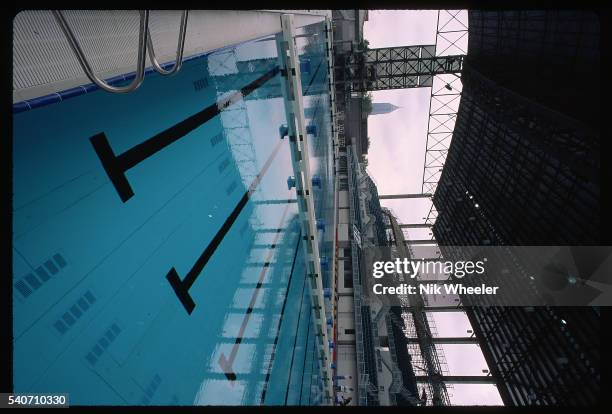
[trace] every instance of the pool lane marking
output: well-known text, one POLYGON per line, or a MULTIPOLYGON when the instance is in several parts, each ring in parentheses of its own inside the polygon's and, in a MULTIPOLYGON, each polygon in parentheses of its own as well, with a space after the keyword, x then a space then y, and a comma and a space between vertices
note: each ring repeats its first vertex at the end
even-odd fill
POLYGON ((125 172, 186 135, 190 132, 199 127, 217 115, 223 110, 247 96, 278 73, 280 68, 276 67, 231 95, 218 101, 199 112, 187 118, 173 126, 159 133, 119 155, 115 155, 104 132, 92 136, 90 140, 106 172, 123 202, 126 202, 135 195, 125 175, 125 172))
MULTIPOLYGON (((287 388, 286 386, 284 405, 286 406, 288 401, 288 397, 292 379, 293 367, 299 331, 301 326, 302 319, 301 317, 303 308, 304 300, 304 296, 307 278, 305 276, 302 287, 300 304, 298 318, 293 346, 291 361, 289 368, 289 376, 287 382, 287 388)), ((311 314, 311 312, 308 313, 311 314)))
MULTIPOLYGON (((221 353, 218 362, 225 375, 232 386, 237 378, 232 367, 241 343, 248 322, 264 279, 274 250, 270 249, 267 257, 263 265, 257 285, 252 297, 233 347, 229 358, 226 358, 225 354, 221 353)), ((281 328, 293 273, 297 254, 301 240, 299 236, 295 252, 290 275, 280 317, 279 324, 273 345, 272 356, 270 358, 263 389, 260 400, 261 404, 264 403, 272 366, 281 328)), ((267 229, 269 232, 276 233, 271 246, 276 246, 281 233, 284 229, 281 227, 288 209, 288 205, 284 210, 278 228, 267 229)), ((284 399, 286 405, 288 394, 288 388, 284 399)), ((304 291, 302 289, 301 301, 303 302, 304 291)), ((286 200, 290 202, 295 202, 298 200, 286 200)), ((302 302, 300 305, 300 317, 301 313, 302 302)), ((293 353, 291 364, 293 366, 293 353)), ((305 287, 306 278, 304 278, 304 285, 305 287)), ((298 320, 298 329, 299 327, 299 318, 298 320)), ((316 68, 318 73, 319 67, 316 68)))
MULTIPOLYGON (((322 61, 320 61, 313 75, 310 80, 309 84, 307 85, 306 90, 303 95, 307 95, 318 73, 322 63, 322 61)), ((314 119, 314 116, 313 117, 314 119)))
POLYGON ((260 399, 260 405, 264 405, 265 398, 267 391, 271 374, 273 362, 274 362, 276 353, 276 347, 278 343, 279 336, 282 325, 283 320, 287 301, 289 294, 289 290, 291 286, 292 278, 294 273, 297 256, 302 239, 301 234, 302 236, 301 230, 296 245, 286 291, 280 316, 277 330, 274 341, 271 355, 268 364, 266 375, 263 386, 262 393, 260 399))
POLYGON ((302 379, 301 383, 300 392, 299 405, 301 405, 303 392, 305 375, 304 374, 308 357, 308 343, 309 339, 312 314, 312 312, 309 312, 307 327, 306 340, 306 347, 304 353, 304 359, 302 369, 302 379))
POLYGON ((255 232, 258 233, 279 233, 285 230, 286 229, 280 228, 263 228, 259 229, 256 229, 255 232))
MULTIPOLYGON (((166 277, 182 305, 184 306, 188 314, 192 313, 195 307, 195 303, 189 294, 189 290, 195 282, 214 253, 234 223, 249 200, 251 195, 257 188, 279 151, 282 145, 283 141, 279 140, 272 153, 267 159, 260 172, 255 178, 247 190, 211 241, 192 267, 183 280, 181 280, 175 268, 171 268, 166 277)), ((285 210, 290 206, 287 203, 285 210)))
MULTIPOLYGON (((272 352, 268 361, 268 368, 261 393, 260 401, 260 405, 263 405, 266 398, 266 394, 268 391, 268 385, 270 382, 270 376, 272 373, 272 365, 276 356, 276 347, 278 344, 278 339, 283 323, 283 319, 285 316, 285 308, 287 305, 287 299, 289 296, 289 290, 291 287, 291 282, 295 268, 295 264, 302 239, 302 231, 298 236, 298 241, 295 246, 295 251, 293 254, 293 261, 291 264, 291 271, 289 274, 289 280, 287 283, 287 289, 285 292, 285 298, 283 301, 283 305, 278 323, 278 327, 276 330, 276 335, 274 338, 274 343, 272 346, 272 352)), ((304 290, 302 287, 302 294, 304 294, 304 290)), ((304 277, 304 281, 306 281, 306 277, 304 277)))
MULTIPOLYGON (((235 359, 247 325, 250 318, 261 287, 262 287, 264 279, 270 267, 267 264, 271 262, 272 257, 275 252, 275 249, 269 249, 267 256, 260 272, 259 280, 253 293, 248 307, 243 318, 243 320, 228 359, 226 358, 224 353, 222 352, 219 358, 218 362, 223 371, 228 379, 233 382, 236 378, 236 374, 232 371, 232 366, 235 359)), ((286 205, 283 211, 279 224, 279 226, 283 224, 287 213, 289 209, 289 205, 286 205)), ((276 233, 273 243, 276 245, 281 233, 276 233)))

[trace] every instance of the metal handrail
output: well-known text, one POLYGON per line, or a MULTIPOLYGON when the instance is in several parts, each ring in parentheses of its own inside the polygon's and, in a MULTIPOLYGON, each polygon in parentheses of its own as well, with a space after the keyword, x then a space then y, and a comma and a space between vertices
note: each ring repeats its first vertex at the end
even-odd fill
POLYGON ((114 93, 127 93, 137 89, 141 84, 144 78, 146 49, 148 29, 149 10, 140 10, 140 22, 138 48, 138 54, 136 75, 133 81, 129 85, 120 87, 112 86, 97 77, 93 71, 90 65, 67 22, 62 12, 57 9, 52 12, 58 24, 66 37, 82 68, 91 81, 103 90, 114 93))
POLYGON ((163 75, 172 75, 176 73, 180 70, 182 64, 185 39, 188 15, 188 10, 184 10, 182 14, 178 40, 175 64, 171 70, 167 70, 163 69, 157 60, 155 54, 151 35, 147 26, 147 44, 149 57, 154 68, 157 72, 163 75))

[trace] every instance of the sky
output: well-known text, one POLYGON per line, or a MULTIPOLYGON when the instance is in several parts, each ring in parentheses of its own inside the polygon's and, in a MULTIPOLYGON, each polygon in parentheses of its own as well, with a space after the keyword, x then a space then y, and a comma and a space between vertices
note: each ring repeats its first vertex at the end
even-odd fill
MULTIPOLYGON (((376 184, 379 194, 421 193, 429 111, 431 88, 416 88, 412 89, 373 92, 373 102, 388 102, 400 107, 392 113, 368 117, 368 136, 372 139, 368 154, 368 172, 376 184)), ((376 10, 369 12, 369 20, 364 23, 364 36, 369 42, 369 48, 414 45, 436 45, 436 31, 438 16, 438 10, 376 10)), ((482 370, 488 368, 478 345, 442 345, 450 375, 483 375, 482 370)), ((454 384, 449 391, 452 403, 458 405, 502 405, 497 389, 491 385, 465 385, 454 384)), ((380 204, 391 209, 403 223, 423 223, 431 205, 430 199, 406 199, 402 200, 382 200, 380 204)), ((467 332, 471 327, 464 313, 433 313, 439 336, 468 336, 467 332)), ((409 229, 408 238, 419 239, 431 238, 429 229, 409 229)), ((439 54, 452 54, 452 50, 447 49, 448 43, 445 39, 438 37, 437 47, 439 54)), ((465 21, 467 13, 463 12, 456 17, 465 21)), ((447 28, 458 23, 450 19, 447 28)), ((444 14, 441 19, 444 26, 444 14)))
MULTIPOLYGON (((368 134, 371 139, 371 145, 368 155, 368 171, 376 183, 380 194, 409 193, 421 193, 431 88, 416 88, 407 90, 373 91, 373 102, 389 102, 401 108, 389 114, 370 116, 368 120, 368 134)), ((438 10, 376 10, 369 13, 369 19, 364 26, 364 36, 369 42, 371 48, 412 45, 432 45, 437 43, 438 55, 458 53, 456 48, 450 47, 449 38, 463 36, 457 44, 467 48, 467 37, 464 33, 437 35, 438 10)), ((431 201, 427 199, 404 199, 402 200, 385 200, 380 204, 391 209, 403 223, 422 223, 430 210, 431 201)), ((450 30, 461 29, 460 22, 467 24, 467 11, 444 11, 440 18, 441 30, 450 30), (456 15, 456 20, 450 17, 456 15)), ((431 237, 429 229, 411 229, 405 231, 410 239, 427 239, 431 237)), ((444 85, 438 80, 437 85, 444 85)))
MULTIPOLYGON (((379 194, 410 193, 421 193, 430 93, 430 88, 416 88, 408 90, 394 90, 373 92, 373 102, 389 102, 401 108, 389 114, 370 116, 368 120, 368 134, 372 140, 368 155, 368 171, 377 184, 379 194)), ((369 12, 369 20, 364 23, 364 36, 369 42, 370 48, 411 45, 430 45, 436 43, 436 26, 438 15, 437 10, 386 10, 369 12), (393 31, 388 28, 398 28, 393 31)), ((405 199, 403 200, 384 200, 381 205, 391 208, 403 223, 423 223, 432 203, 426 199, 405 199)), ((415 239, 428 238, 429 229, 414 229, 408 234, 415 239)))

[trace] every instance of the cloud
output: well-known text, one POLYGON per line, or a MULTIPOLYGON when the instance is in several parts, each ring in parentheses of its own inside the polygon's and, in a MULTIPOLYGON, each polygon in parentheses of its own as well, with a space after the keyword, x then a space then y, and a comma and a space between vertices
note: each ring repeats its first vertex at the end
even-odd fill
POLYGON ((386 10, 370 12, 369 19, 364 25, 364 37, 369 40, 371 47, 381 47, 434 44, 435 39, 437 16, 437 10, 386 10))
MULTIPOLYGON (((409 193, 421 193, 422 179, 430 93, 429 87, 416 89, 373 92, 373 101, 378 102, 389 102, 401 107, 390 114, 370 116, 368 120, 368 134, 371 139, 371 145, 368 156, 369 163, 368 170, 376 183, 380 194, 409 193)), ((409 199, 394 202, 393 210, 403 222, 422 222, 423 210, 427 213, 430 203, 426 206, 419 208, 411 214, 410 208, 425 200, 409 199), (419 217, 413 217, 415 212, 419 217)), ((388 205, 386 201, 382 204, 388 205)))
MULTIPOLYGON (((368 120, 368 134, 372 140, 368 156, 369 164, 368 170, 377 184, 380 193, 416 193, 421 191, 430 91, 429 87, 416 89, 381 91, 372 93, 374 102, 389 102, 401 107, 390 114, 370 116, 368 120)), ((386 10, 370 12, 369 20, 364 25, 364 36, 370 41, 370 47, 381 47, 434 44, 437 18, 437 10, 386 10)), ((415 208, 414 204, 424 200, 403 200, 394 203, 393 209, 402 222, 421 222, 423 216, 427 214, 430 205, 415 208)))

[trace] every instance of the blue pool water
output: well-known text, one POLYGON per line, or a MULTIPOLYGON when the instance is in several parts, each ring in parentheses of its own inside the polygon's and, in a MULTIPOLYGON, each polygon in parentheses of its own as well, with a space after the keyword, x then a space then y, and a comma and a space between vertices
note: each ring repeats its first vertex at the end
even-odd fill
MULTIPOLYGON (((250 405, 321 404, 321 383, 297 213, 294 189, 288 189, 287 178, 293 175, 287 138, 281 141, 278 127, 286 122, 278 74, 188 133, 131 166, 124 174, 134 195, 123 203, 89 138, 103 132, 117 157, 255 81, 275 67, 277 55, 274 38, 241 44, 186 62, 178 75, 169 78, 150 73, 137 91, 122 96, 98 90, 59 102, 14 114, 13 280, 14 362, 14 392, 69 393, 71 405, 172 405, 213 404, 250 405), (188 292, 196 306, 189 314, 166 278, 172 268, 184 280, 208 249, 208 258, 188 292)), ((309 68, 302 80, 309 123, 316 126, 317 136, 310 136, 312 174, 321 177, 321 188, 315 187, 316 214, 329 226, 318 232, 322 256, 332 257, 333 183, 328 77, 323 23, 298 29, 298 34, 319 34, 297 39, 301 59, 309 68)), ((324 280, 329 283, 331 268, 324 271, 324 280)))

